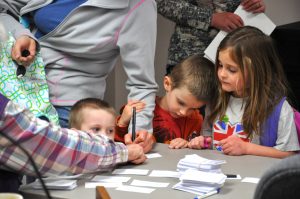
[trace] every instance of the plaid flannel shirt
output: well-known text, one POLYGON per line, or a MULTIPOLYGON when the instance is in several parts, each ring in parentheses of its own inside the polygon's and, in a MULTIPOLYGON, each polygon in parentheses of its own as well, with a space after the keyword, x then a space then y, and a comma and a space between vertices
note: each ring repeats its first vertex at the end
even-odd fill
POLYGON ((114 167, 116 164, 128 161, 128 151, 125 145, 121 143, 116 143, 105 137, 92 135, 79 131, 64 129, 42 120, 38 119, 26 109, 22 108, 10 101, 0 93, 0 167, 8 167, 19 173, 34 175, 34 170, 27 157, 18 147, 12 144, 5 138, 1 135, 5 134, 13 138, 18 143, 24 147, 34 160, 38 168, 42 175, 61 175, 85 173, 108 170, 114 167))

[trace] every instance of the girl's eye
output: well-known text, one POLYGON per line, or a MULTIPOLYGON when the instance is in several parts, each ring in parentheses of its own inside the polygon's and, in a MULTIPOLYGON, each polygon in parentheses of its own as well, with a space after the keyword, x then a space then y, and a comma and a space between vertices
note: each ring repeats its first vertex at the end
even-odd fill
POLYGON ((229 71, 232 73, 236 73, 237 71, 238 70, 234 69, 229 68, 229 71))

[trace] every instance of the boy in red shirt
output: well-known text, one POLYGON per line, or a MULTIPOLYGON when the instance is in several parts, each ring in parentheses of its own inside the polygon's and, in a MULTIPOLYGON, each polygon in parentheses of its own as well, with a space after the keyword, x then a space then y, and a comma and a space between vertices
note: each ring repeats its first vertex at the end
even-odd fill
MULTIPOLYGON (((156 106, 154 111, 153 126, 153 134, 157 142, 169 144, 169 148, 198 148, 199 143, 193 142, 193 138, 200 135, 203 118, 199 112, 199 108, 207 104, 215 95, 216 91, 216 78, 214 74, 214 66, 212 62, 198 55, 194 55, 184 60, 173 68, 170 74, 166 75, 164 78, 164 88, 166 92, 164 96, 160 97, 156 97, 156 106)), ((127 129, 132 115, 132 107, 136 107, 138 113, 143 107, 145 103, 138 101, 130 101, 124 108, 121 116, 117 120, 115 140, 124 141, 123 137, 127 133, 127 129)), ((204 140, 199 140, 198 138, 197 142, 204 142, 204 140)))

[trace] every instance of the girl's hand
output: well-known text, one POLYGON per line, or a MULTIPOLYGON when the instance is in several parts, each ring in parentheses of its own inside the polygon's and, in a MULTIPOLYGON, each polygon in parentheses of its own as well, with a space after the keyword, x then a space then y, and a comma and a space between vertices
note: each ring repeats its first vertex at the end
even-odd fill
POLYGON ((249 11, 247 12, 258 13, 265 12, 266 7, 264 2, 262 1, 264 0, 243 0, 241 4, 243 6, 244 10, 249 11))
POLYGON ((136 107, 136 112, 139 112, 144 109, 145 105, 145 103, 141 101, 135 100, 129 100, 128 104, 124 107, 122 114, 119 120, 118 121, 118 126, 125 127, 123 126, 128 126, 132 116, 132 108, 135 107, 136 107))
POLYGON ((19 65, 28 66, 33 62, 35 57, 36 51, 36 41, 28 36, 23 35, 17 39, 12 49, 11 55, 13 60, 15 60, 19 65), (22 52, 26 50, 29 51, 29 55, 25 57, 26 56, 22 56, 22 52))
POLYGON ((173 149, 177 149, 186 148, 188 145, 188 141, 184 139, 180 138, 176 138, 172 140, 169 145, 169 148, 173 149))
POLYGON ((212 140, 211 137, 198 136, 198 137, 193 138, 188 144, 188 148, 194 149, 198 149, 209 148, 211 145, 212 140))
POLYGON ((222 151, 223 149, 224 154, 237 156, 238 155, 242 155, 247 154, 247 148, 249 144, 249 143, 244 141, 237 136, 236 135, 232 135, 227 138, 220 141, 220 145, 222 146, 222 151))

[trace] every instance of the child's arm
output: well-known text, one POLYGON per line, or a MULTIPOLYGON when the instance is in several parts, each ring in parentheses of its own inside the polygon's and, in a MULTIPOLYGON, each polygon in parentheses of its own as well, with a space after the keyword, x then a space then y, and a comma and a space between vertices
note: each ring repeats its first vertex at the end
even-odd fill
POLYGON ((291 155, 295 153, 296 152, 285 151, 281 151, 271 147, 262 146, 257 144, 246 142, 245 142, 238 137, 234 135, 233 135, 221 141, 220 140, 220 144, 224 153, 224 154, 231 155, 253 155, 269 157, 278 158, 284 158, 291 155))
POLYGON ((117 123, 118 126, 123 127, 128 126, 130 122, 132 115, 132 108, 135 107, 136 107, 136 112, 139 112, 144 109, 145 105, 145 103, 141 101, 135 100, 130 100, 125 106, 121 115, 117 123))
POLYGON ((122 112, 121 116, 118 117, 116 121, 116 133, 114 139, 119 142, 125 142, 124 137, 128 132, 128 128, 132 115, 132 108, 135 107, 136 107, 136 112, 140 112, 145 106, 145 103, 140 101, 134 100, 130 101, 125 105, 122 111, 122 112))

